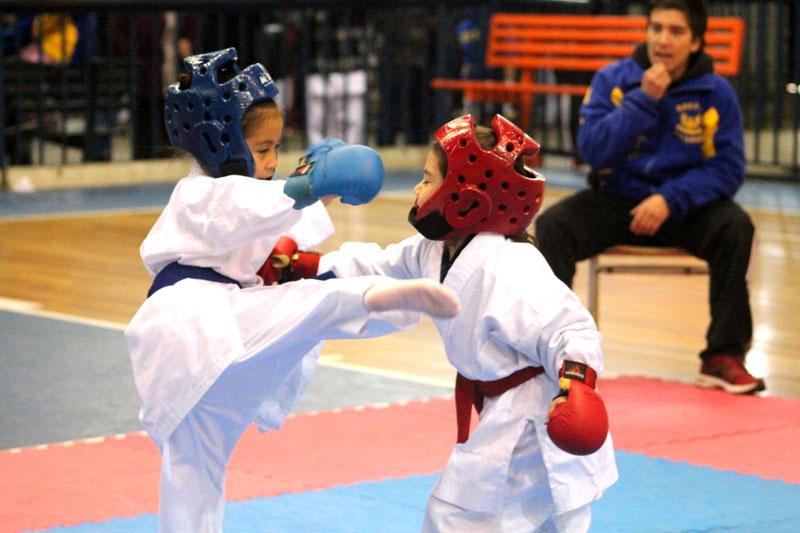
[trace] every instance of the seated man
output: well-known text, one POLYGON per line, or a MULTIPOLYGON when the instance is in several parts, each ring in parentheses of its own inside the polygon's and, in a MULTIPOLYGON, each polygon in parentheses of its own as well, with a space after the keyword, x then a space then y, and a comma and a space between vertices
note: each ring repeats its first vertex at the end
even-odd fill
POLYGON ((726 80, 713 72, 713 61, 703 50, 707 14, 702 2, 686 0, 651 0, 648 5, 647 39, 630 56, 598 71, 582 104, 578 144, 583 159, 591 165, 590 188, 558 202, 537 219, 536 234, 540 249, 558 278, 571 286, 576 262, 591 257, 616 244, 677 246, 708 262, 710 270, 710 301, 711 323, 707 331, 707 346, 700 354, 702 365, 696 382, 702 386, 721 388, 731 393, 750 393, 765 389, 764 381, 753 377, 744 366, 744 357, 753 336, 747 279, 755 230, 749 216, 731 199, 743 182, 745 169, 741 115, 735 92, 726 80))

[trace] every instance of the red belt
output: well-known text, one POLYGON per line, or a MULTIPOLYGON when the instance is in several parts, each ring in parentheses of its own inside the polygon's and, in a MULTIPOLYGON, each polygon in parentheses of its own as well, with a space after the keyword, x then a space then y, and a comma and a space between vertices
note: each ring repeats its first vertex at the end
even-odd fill
POLYGON ((484 398, 497 396, 535 377, 544 371, 543 367, 526 367, 498 380, 488 381, 471 380, 458 373, 456 378, 455 391, 456 414, 458 431, 457 443, 462 443, 468 440, 471 417, 471 409, 474 404, 479 415, 483 407, 484 398))

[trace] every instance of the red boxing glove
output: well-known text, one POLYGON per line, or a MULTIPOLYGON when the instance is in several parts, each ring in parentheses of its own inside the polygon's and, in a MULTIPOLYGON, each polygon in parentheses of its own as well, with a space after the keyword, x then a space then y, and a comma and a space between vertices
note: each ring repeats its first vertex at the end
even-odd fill
POLYGON ((321 254, 316 252, 299 252, 294 255, 290 264, 290 280, 295 281, 301 279, 313 278, 317 275, 321 254))
POLYGON ((550 438, 559 448, 573 455, 588 455, 597 451, 605 442, 609 428, 608 417, 604 403, 594 388, 596 380, 596 372, 586 364, 569 361, 564 361, 559 376, 560 396, 566 396, 566 401, 557 404, 550 413, 547 431, 550 438))
POLYGON ((314 278, 317 274, 321 254, 314 252, 299 252, 296 243, 293 239, 284 236, 280 238, 267 260, 257 273, 264 279, 264 285, 269 285, 307 278, 314 278))
POLYGON ((283 235, 278 241, 267 259, 257 273, 263 278, 265 285, 270 285, 276 282, 280 282, 282 279, 283 270, 290 266, 292 259, 298 250, 296 242, 292 239, 283 235))

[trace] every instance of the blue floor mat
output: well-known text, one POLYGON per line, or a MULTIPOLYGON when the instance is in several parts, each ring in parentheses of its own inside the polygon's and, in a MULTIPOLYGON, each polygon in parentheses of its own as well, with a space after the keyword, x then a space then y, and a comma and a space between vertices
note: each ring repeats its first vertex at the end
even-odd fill
MULTIPOLYGON (((795 533, 800 530, 800 485, 706 468, 624 452, 616 452, 620 479, 593 507, 591 533, 731 533, 795 533)), ((430 489, 439 474, 356 484, 329 489, 228 503, 224 524, 225 532, 316 533, 410 533, 419 531, 430 489)), ((105 533, 155 531, 158 519, 152 513, 135 517, 47 530, 66 533, 105 533)))

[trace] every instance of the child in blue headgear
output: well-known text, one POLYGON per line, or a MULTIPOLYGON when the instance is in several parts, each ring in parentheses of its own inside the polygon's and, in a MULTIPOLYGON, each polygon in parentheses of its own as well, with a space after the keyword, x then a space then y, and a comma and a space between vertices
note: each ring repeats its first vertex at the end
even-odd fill
POLYGON ((147 298, 125 331, 141 406, 140 421, 162 453, 159 531, 200 533, 221 531, 226 466, 237 440, 252 421, 263 431, 279 427, 304 390, 314 369, 323 339, 368 337, 385 334, 415 322, 419 311, 443 317, 458 313, 459 303, 451 291, 426 280, 399 282, 376 276, 355 280, 306 280, 278 285, 267 284, 262 274, 279 239, 289 235, 302 249, 315 245, 332 233, 331 223, 319 199, 334 196, 355 205, 369 201, 378 193, 384 172, 379 156, 369 148, 328 140, 308 150, 295 176, 272 182, 283 125, 282 117, 273 99, 278 90, 261 64, 238 69, 235 49, 229 49, 186 58, 187 75, 168 89, 164 116, 172 144, 189 152, 195 159, 188 176, 178 181, 168 203, 139 250, 148 272, 155 277, 147 298))

